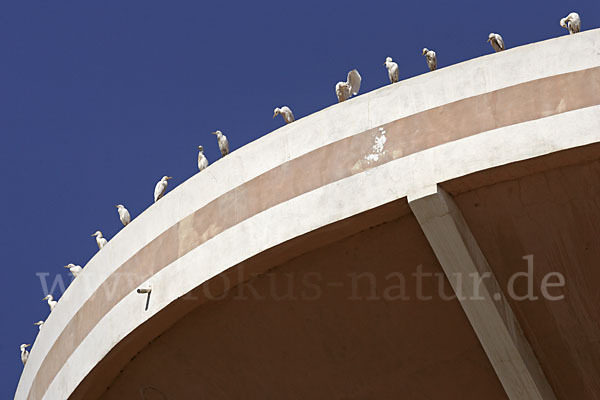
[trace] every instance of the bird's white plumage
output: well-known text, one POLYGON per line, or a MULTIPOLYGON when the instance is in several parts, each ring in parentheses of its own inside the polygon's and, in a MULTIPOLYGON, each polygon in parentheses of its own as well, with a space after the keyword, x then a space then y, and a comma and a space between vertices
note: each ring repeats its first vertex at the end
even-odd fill
POLYGON ((291 109, 287 106, 281 106, 283 107, 278 107, 274 109, 274 113, 273 118, 277 117, 276 116, 281 114, 286 124, 288 124, 295 121, 295 119, 291 109))
POLYGON ((229 152, 229 144, 226 136, 219 130, 216 131, 211 133, 217 136, 217 138, 218 146, 222 155, 222 157, 226 156, 229 152))
POLYGON ((357 95, 359 91, 361 83, 361 77, 357 70, 355 69, 348 73, 346 82, 338 82, 335 89, 338 100, 338 102, 342 102, 348 99, 353 95, 357 95))
POLYGON ((344 82, 338 82, 335 89, 336 91, 336 95, 338 99, 338 102, 342 102, 349 98, 350 96, 350 92, 348 84, 344 82))
POLYGON ((96 231, 95 233, 90 236, 96 236, 96 241, 99 249, 102 249, 107 243, 107 241, 103 236, 101 231, 96 231))
POLYGON ((431 71, 433 71, 437 69, 437 59, 435 51, 425 48, 422 50, 422 54, 426 57, 426 61, 429 69, 431 71))
POLYGON ((399 81, 399 68, 397 63, 393 62, 392 58, 391 57, 387 57, 385 62, 384 65, 387 69, 388 71, 388 75, 390 82, 391 83, 395 83, 399 81))
POLYGON ((40 330, 41 330, 45 322, 41 320, 36 322, 35 321, 34 325, 37 325, 39 329, 40 330))
POLYGON ((495 51, 495 52, 499 52, 505 50, 505 45, 502 36, 498 34, 494 33, 490 33, 488 37, 488 40, 495 51))
POLYGON ((51 313, 52 312, 57 304, 57 301, 54 300, 52 295, 48 294, 47 296, 42 299, 42 300, 46 300, 50 309, 51 313))
POLYGON ((168 185, 168 180, 173 178, 167 176, 163 176, 160 181, 156 184, 154 192, 154 200, 155 202, 159 200, 164 194, 168 185))
POLYGON ((581 20, 579 14, 575 12, 571 12, 571 13, 567 15, 567 17, 561 19, 560 21, 560 25, 565 28, 569 30, 569 34, 572 34, 580 32, 581 28, 581 20))
POLYGON ((63 267, 68 269, 70 269, 69 270, 73 276, 75 278, 80 274, 83 268, 80 266, 71 263, 63 267))
POLYGON ((348 73, 347 80, 350 84, 351 90, 352 95, 357 95, 360 89, 361 84, 361 80, 362 80, 360 75, 356 69, 354 69, 348 73))
POLYGON ((120 204, 115 206, 117 209, 119 216, 120 220, 124 226, 128 225, 130 223, 131 217, 130 219, 130 215, 129 211, 122 205, 120 204))
POLYGON ((28 360, 29 352, 25 349, 31 345, 29 344, 22 344, 20 345, 21 359, 22 362, 24 366, 28 360))
POLYGON ((203 152, 203 146, 198 146, 199 151, 198 156, 198 161, 197 159, 198 164, 198 168, 200 172, 201 171, 208 167, 209 163, 203 152))

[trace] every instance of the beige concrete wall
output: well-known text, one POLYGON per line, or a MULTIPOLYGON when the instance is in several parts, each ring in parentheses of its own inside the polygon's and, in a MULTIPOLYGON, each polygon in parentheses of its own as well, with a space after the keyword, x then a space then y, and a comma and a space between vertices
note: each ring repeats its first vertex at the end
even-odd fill
MULTIPOLYGON (((596 145, 594 161, 586 162, 577 150, 569 152, 574 164, 553 168, 469 191, 458 195, 456 201, 477 239, 501 285, 506 288, 513 274, 527 271, 528 263, 524 256, 533 256, 532 291, 537 300, 518 301, 514 298, 507 297, 558 398, 565 399, 596 399, 600 397, 600 293, 598 289, 600 281, 600 150, 596 145), (541 290, 544 277, 550 273, 560 273, 564 278, 564 287, 548 288, 551 296, 566 296, 561 301, 551 301, 541 290)), ((527 280, 522 277, 515 280, 515 293, 522 297, 528 293, 527 280)), ((550 282, 559 282, 554 276, 550 282)))
POLYGON ((437 282, 441 279, 443 294, 451 295, 452 291, 415 218, 407 215, 304 254, 253 280, 251 286, 231 291, 223 300, 207 302, 182 319, 138 354, 119 375, 103 396, 104 400, 137 398, 140 393, 171 399, 226 399, 245 398, 278 399, 336 398, 379 399, 403 398, 416 399, 507 399, 457 300, 445 301, 439 295, 437 282), (427 301, 417 300, 418 293, 411 276, 418 264, 426 274, 440 274, 441 278, 425 279, 421 294, 433 297, 427 301), (394 275, 401 272, 408 279, 403 297, 397 289, 399 281, 394 275))
POLYGON ((84 272, 65 293, 36 342, 17 389, 16 398, 66 398, 104 357, 132 332, 182 295, 205 281, 270 248, 321 227, 415 193, 428 186, 473 172, 599 141, 599 122, 600 31, 591 31, 502 52, 453 66, 360 96, 295 122, 237 151, 181 185, 131 223, 88 263, 84 272), (150 309, 143 312, 144 299, 132 292, 150 278, 155 288, 150 309), (388 140, 381 153, 373 152, 374 140, 384 134, 388 140), (273 223, 285 219, 289 224, 273 223), (246 246, 227 245, 244 242, 246 246))

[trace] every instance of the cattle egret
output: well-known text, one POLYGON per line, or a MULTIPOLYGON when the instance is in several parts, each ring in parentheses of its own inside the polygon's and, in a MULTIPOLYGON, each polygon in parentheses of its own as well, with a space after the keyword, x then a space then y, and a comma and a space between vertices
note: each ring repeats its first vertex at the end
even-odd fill
POLYGON ((199 171, 201 171, 208 167, 209 164, 208 161, 203 152, 203 146, 199 145, 201 146, 198 146, 199 153, 198 154, 198 167, 199 171))
POLYGON ((53 296, 50 294, 47 295, 47 296, 42 299, 43 300, 47 300, 47 302, 50 308, 51 313, 55 307, 57 303, 58 302, 53 300, 53 296))
POLYGON ((41 330, 44 324, 44 321, 41 320, 36 322, 33 324, 36 325, 40 328, 38 329, 41 330))
POLYGON ((154 201, 157 202, 164 194, 166 190, 168 184, 168 180, 172 179, 172 177, 164 176, 163 176, 160 181, 156 184, 154 192, 154 201))
POLYGON ((225 156, 229 153, 229 144, 227 139, 225 135, 219 130, 216 131, 211 133, 217 136, 218 145, 223 158, 225 156))
POLYGON ((107 243, 107 241, 103 236, 101 231, 96 231, 95 233, 90 236, 94 237, 95 236, 96 237, 96 241, 99 249, 102 249, 107 243))
POLYGON ((131 217, 130 219, 130 215, 129 211, 122 205, 120 204, 115 206, 117 209, 119 216, 120 220, 124 226, 125 226, 130 223, 131 217))
POLYGON ((348 73, 346 82, 337 82, 335 89, 338 100, 338 102, 342 102, 348 99, 353 95, 357 95, 359 91, 361 83, 361 77, 357 70, 355 69, 348 73))
POLYGON ((63 267, 66 268, 68 268, 72 274, 75 279, 81 272, 83 268, 81 266, 70 263, 70 264, 67 265, 63 267))
POLYGON ((495 51, 495 52, 499 52, 505 50, 505 47, 503 39, 499 34, 494 33, 490 33, 487 40, 491 45, 495 51))
POLYGON ((560 22, 560 26, 569 30, 569 34, 572 34, 580 32, 581 26, 581 22, 579 14, 575 12, 571 12, 567 17, 561 19, 560 22))
POLYGON ((426 61, 429 69, 431 71, 433 71, 437 69, 437 59, 435 51, 425 48, 422 50, 422 54, 426 57, 426 61))
POLYGON ((27 347, 32 346, 29 344, 22 344, 20 345, 21 357, 22 364, 25 365, 28 359, 29 353, 26 349, 27 347))
POLYGON ((383 65, 387 68, 388 72, 388 76, 390 81, 390 83, 395 83, 399 81, 399 68, 397 64, 398 63, 393 62, 391 57, 387 57, 385 62, 383 65))
POLYGON ((281 114, 285 121, 287 125, 288 124, 295 121, 295 119, 291 109, 290 108, 286 106, 282 106, 281 108, 278 107, 274 109, 274 111, 273 118, 277 117, 276 116, 281 114))

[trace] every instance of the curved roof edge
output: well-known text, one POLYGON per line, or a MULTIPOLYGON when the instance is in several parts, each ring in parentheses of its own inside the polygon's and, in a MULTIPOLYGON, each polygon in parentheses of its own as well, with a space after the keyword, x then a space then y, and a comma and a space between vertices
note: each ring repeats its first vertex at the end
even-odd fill
POLYGON ((468 61, 370 92, 298 120, 238 150, 183 183, 133 221, 96 254, 64 294, 36 340, 17 389, 16 398, 66 398, 115 344, 174 300, 209 279, 253 255, 284 241, 325 225, 406 196, 414 196, 440 182, 485 169, 600 141, 600 29, 520 47, 468 61), (149 311, 137 313, 142 299, 131 290, 150 279, 157 288, 149 311), (292 216, 295 224, 264 229, 271 221, 292 216), (239 243, 249 230, 256 234, 241 247, 224 249, 226 243, 239 243), (192 258, 206 260, 207 269, 193 268, 192 258), (231 220, 220 220, 224 207, 235 211, 231 220), (530 102, 531 92, 544 101, 530 102), (156 246, 169 250, 156 254, 156 246), (349 196, 360 201, 345 201, 349 196))

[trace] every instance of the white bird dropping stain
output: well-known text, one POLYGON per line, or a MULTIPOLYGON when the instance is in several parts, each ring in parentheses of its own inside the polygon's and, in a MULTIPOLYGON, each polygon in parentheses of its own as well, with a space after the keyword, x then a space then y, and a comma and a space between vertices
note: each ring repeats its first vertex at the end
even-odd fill
POLYGON ((370 164, 370 163, 379 161, 380 157, 385 153, 384 147, 387 140, 386 135, 385 137, 386 132, 383 128, 379 128, 379 135, 375 136, 374 143, 372 147, 371 153, 364 157, 366 161, 370 164))

